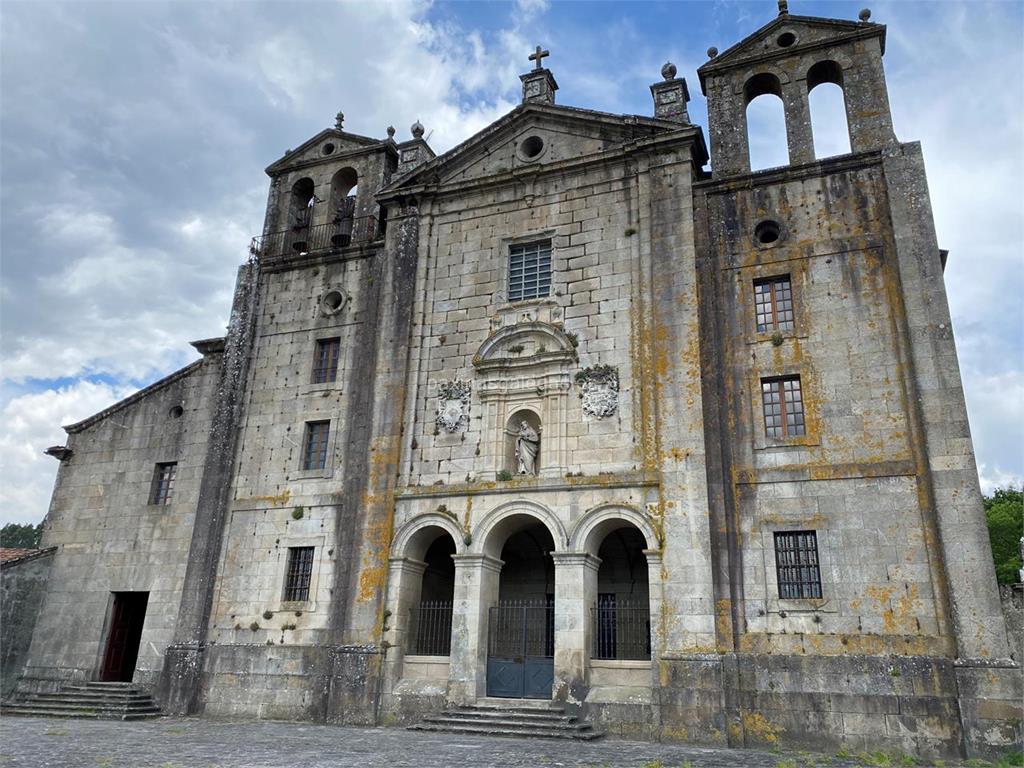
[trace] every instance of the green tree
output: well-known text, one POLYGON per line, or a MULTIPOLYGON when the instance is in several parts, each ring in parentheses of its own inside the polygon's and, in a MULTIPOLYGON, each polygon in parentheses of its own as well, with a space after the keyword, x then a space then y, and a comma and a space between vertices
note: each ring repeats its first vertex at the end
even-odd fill
POLYGON ((1019 582, 1019 571, 1022 566, 1020 551, 1020 539, 1024 531, 1024 491, 1019 488, 996 489, 992 495, 984 497, 984 506, 998 582, 1002 584, 1019 582))
POLYGON ((9 523, 0 528, 0 546, 7 548, 38 548, 42 533, 43 525, 40 521, 38 525, 9 523))

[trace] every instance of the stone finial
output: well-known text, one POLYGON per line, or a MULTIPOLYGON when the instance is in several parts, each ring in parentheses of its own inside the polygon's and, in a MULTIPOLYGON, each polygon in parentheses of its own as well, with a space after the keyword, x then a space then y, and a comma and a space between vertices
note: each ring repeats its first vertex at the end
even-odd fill
POLYGON ((343 125, 345 117, 343 112, 339 111, 336 115, 336 120, 335 125, 336 129, 341 130, 343 129, 343 125))
POLYGON ((869 21, 871 15, 871 11, 869 8, 865 8, 859 11, 858 17, 860 21, 865 22, 869 21))
POLYGON ((395 135, 396 131, 395 127, 389 125, 386 130, 387 134, 387 136, 391 139, 393 139, 395 135))
POLYGON ((417 120, 410 128, 412 136, 416 139, 421 139, 425 131, 424 126, 417 120))
POLYGON ((788 0, 778 0, 779 16, 788 15, 788 0))
POLYGON ((719 50, 713 46, 708 48, 706 53, 709 58, 714 58, 718 56, 719 50))
POLYGON ((661 75, 665 81, 674 79, 677 73, 677 68, 672 62, 666 62, 661 69, 661 75))

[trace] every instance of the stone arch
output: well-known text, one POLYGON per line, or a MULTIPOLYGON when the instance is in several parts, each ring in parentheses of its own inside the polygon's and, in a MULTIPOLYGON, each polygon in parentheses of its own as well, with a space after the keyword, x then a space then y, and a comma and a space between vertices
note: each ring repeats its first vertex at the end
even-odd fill
POLYGON ((761 71, 748 77, 743 84, 743 99, 750 169, 754 170, 785 165, 789 162, 787 120, 782 78, 773 72, 761 71))
POLYGON ((478 366, 492 360, 504 360, 510 357, 509 348, 518 345, 524 347, 522 357, 517 354, 514 359, 533 362, 541 362, 545 360, 575 355, 574 348, 567 334, 556 326, 541 321, 530 321, 503 327, 488 337, 479 348, 474 358, 474 364, 478 366), (545 352, 538 352, 543 345, 545 352))
POLYGON ((311 223, 312 213, 310 205, 315 199, 315 184, 312 178, 304 175, 292 185, 289 208, 289 223, 294 228, 301 228, 308 227, 311 223))
POLYGON ((565 528, 561 522, 551 510, 539 503, 525 500, 516 500, 504 503, 489 512, 474 529, 472 540, 472 550, 494 558, 500 558, 502 547, 509 536, 535 522, 539 522, 545 526, 551 535, 556 551, 564 551, 568 539, 565 528))
POLYGON ((632 526, 639 530, 645 541, 648 549, 655 550, 660 548, 658 535, 647 516, 639 510, 629 505, 608 503, 589 509, 572 527, 569 537, 569 551, 585 552, 596 556, 602 541, 609 532, 625 525, 632 526))
POLYGON ((849 107, 847 103, 843 69, 840 63, 829 58, 818 61, 808 68, 806 75, 808 110, 816 159, 849 153, 851 149, 851 138, 849 130, 849 107))
POLYGON ((465 549, 463 532, 456 522, 448 516, 435 512, 415 516, 400 527, 393 538, 391 550, 391 556, 395 558, 408 558, 421 561, 427 549, 436 537, 430 537, 429 529, 440 529, 450 535, 455 542, 456 554, 461 554, 465 549))

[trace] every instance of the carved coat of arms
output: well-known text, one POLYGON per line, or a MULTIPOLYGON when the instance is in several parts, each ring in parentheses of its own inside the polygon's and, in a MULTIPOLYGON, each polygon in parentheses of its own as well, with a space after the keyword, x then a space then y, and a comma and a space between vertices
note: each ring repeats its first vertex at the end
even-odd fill
POLYGON ((605 418, 612 415, 617 411, 618 405, 619 382, 617 369, 610 366, 595 366, 582 370, 577 374, 576 379, 581 389, 582 406, 585 414, 594 416, 598 418, 605 418))
POLYGON ((438 427, 448 432, 453 433, 468 426, 469 421, 470 399, 471 386, 469 381, 461 380, 445 381, 439 386, 436 422, 438 427))

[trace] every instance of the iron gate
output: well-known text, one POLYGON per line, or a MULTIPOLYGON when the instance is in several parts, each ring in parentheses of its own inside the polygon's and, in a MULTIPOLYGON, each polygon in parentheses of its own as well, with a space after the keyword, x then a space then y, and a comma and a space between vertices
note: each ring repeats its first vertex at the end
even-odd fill
POLYGON ((487 695, 497 697, 550 699, 552 693, 554 644, 554 603, 552 595, 546 602, 517 601, 503 602, 489 609, 487 680, 487 695))

